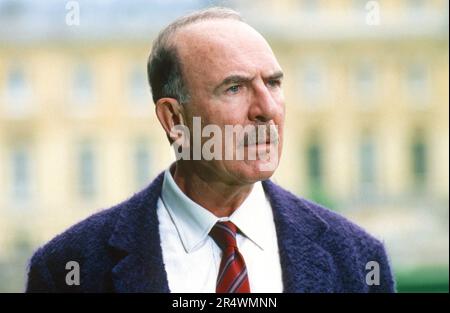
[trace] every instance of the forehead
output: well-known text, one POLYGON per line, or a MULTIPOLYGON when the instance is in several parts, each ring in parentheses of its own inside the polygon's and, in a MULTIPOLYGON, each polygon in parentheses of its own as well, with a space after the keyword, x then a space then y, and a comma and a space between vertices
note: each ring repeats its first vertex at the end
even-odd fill
POLYGON ((278 63, 270 47, 266 41, 258 32, 248 25, 239 21, 227 19, 204 21, 189 25, 180 30, 175 37, 176 44, 183 68, 183 73, 193 84, 197 80, 202 81, 207 80, 213 83, 221 79, 230 74, 269 75, 273 72, 280 70, 278 63))

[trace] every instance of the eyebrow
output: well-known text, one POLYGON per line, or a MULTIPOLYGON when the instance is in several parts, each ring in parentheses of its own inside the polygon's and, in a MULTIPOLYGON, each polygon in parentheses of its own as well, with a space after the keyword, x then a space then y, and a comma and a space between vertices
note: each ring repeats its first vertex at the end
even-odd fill
POLYGON ((277 71, 271 75, 270 74, 267 78, 267 80, 282 79, 283 79, 284 75, 285 74, 281 71, 277 71))
MULTIPOLYGON (((235 74, 228 76, 222 80, 222 82, 214 88, 214 92, 216 92, 222 87, 226 85, 240 83, 246 83, 253 80, 254 78, 255 77, 246 76, 244 75, 235 74)), ((277 71, 272 74, 264 78, 266 80, 272 80, 281 79, 285 76, 284 75, 282 71, 277 71)))

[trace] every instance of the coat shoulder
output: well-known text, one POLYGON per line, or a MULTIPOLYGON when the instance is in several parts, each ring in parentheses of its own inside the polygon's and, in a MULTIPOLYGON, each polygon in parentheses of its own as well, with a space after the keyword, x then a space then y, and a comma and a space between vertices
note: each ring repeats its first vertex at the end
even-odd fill
POLYGON ((163 176, 161 172, 150 185, 135 194, 126 200, 112 207, 100 211, 92 215, 77 223, 55 237, 36 251, 35 255, 42 257, 56 257, 60 254, 67 255, 67 253, 86 254, 104 249, 111 235, 114 231, 117 223, 121 218, 126 222, 139 220, 142 212, 142 208, 149 205, 154 202, 152 198, 159 197, 163 176))
POLYGON ((272 182, 267 182, 265 183, 271 194, 276 194, 279 200, 288 211, 288 212, 292 218, 303 218, 296 212, 303 211, 313 215, 327 225, 327 233, 333 234, 333 236, 337 236, 342 240, 350 239, 353 240, 357 239, 363 241, 367 244, 376 246, 381 245, 380 240, 376 238, 361 227, 344 216, 310 200, 300 197, 272 182))
POLYGON ((112 251, 109 247, 108 242, 115 229, 117 222, 123 214, 133 214, 133 209, 142 196, 140 192, 121 203, 93 214, 64 231, 36 250, 30 260, 28 266, 28 278, 27 291, 33 292, 57 290, 64 290, 61 285, 51 286, 55 281, 60 283, 67 272, 66 266, 69 262, 74 261, 78 263, 81 269, 87 268, 96 273, 101 277, 113 263, 115 257, 120 257, 116 251, 112 251))
POLYGON ((39 256, 44 258, 57 257, 60 253, 65 255, 77 252, 81 253, 86 252, 88 247, 101 245, 102 242, 108 239, 107 236, 112 230, 114 226, 114 222, 122 209, 122 205, 119 205, 103 210, 92 215, 77 223, 56 236, 36 251, 35 256, 39 256))
POLYGON ((100 277, 103 271, 101 266, 105 264, 103 255, 105 254, 105 244, 108 239, 108 234, 113 227, 115 218, 121 210, 121 205, 98 212, 71 227, 55 237, 44 245, 37 249, 31 258, 28 267, 28 279, 26 289, 27 292, 44 292, 63 291, 66 286, 64 286, 65 276, 73 263, 69 262, 75 262, 82 269, 93 264, 100 277))
POLYGON ((159 196, 163 178, 161 173, 151 184, 128 199, 110 208, 102 210, 94 214, 69 228, 38 249, 33 255, 28 266, 28 281, 26 290, 32 292, 65 291, 64 278, 67 272, 67 263, 73 261, 78 263, 81 270, 81 278, 85 277, 85 283, 82 290, 108 290, 111 285, 109 272, 115 266, 116 262, 126 255, 125 247, 135 241, 135 229, 148 222, 149 212, 153 212, 152 207, 156 205, 156 200, 159 196))
POLYGON ((279 203, 279 207, 285 215, 289 217, 291 223, 300 227, 309 227, 313 221, 316 225, 322 225, 321 235, 316 238, 311 239, 329 254, 336 272, 339 289, 346 292, 395 292, 395 284, 391 270, 390 262, 383 243, 377 238, 369 233, 361 227, 340 214, 312 201, 300 197, 269 181, 265 183, 265 188, 268 193, 269 197, 273 198, 275 203, 279 203), (369 288, 365 283, 366 270, 373 260, 379 265, 381 284, 369 288))

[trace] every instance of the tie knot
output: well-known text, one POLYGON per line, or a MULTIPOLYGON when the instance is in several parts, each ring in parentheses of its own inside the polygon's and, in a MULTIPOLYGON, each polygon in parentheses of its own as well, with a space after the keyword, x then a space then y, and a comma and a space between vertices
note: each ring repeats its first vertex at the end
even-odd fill
POLYGON ((229 221, 225 222, 217 222, 211 230, 210 235, 214 240, 219 247, 224 251, 228 248, 233 247, 233 248, 237 247, 236 239, 237 228, 232 222, 229 221))

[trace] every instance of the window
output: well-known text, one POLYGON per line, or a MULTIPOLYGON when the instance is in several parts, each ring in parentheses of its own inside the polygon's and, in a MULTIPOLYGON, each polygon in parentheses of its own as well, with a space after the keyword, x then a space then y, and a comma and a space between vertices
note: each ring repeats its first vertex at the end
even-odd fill
POLYGON ((366 6, 369 1, 370 0, 353 0, 352 3, 352 9, 356 12, 361 14, 365 14, 367 12, 366 10, 366 6))
POLYGON ((134 157, 133 155, 134 163, 135 183, 137 188, 141 188, 148 184, 151 178, 151 156, 150 151, 148 147, 147 141, 144 139, 140 139, 136 141, 134 149, 134 157))
POLYGON ((426 105, 426 102, 428 94, 428 77, 427 70, 424 64, 416 63, 410 65, 407 69, 407 75, 406 79, 407 83, 407 90, 408 98, 412 105, 421 107, 426 105))
POLYGON ((309 14, 315 14, 317 13, 319 9, 319 5, 318 0, 302 0, 301 5, 302 11, 304 11, 308 13, 309 14))
POLYGON ((129 76, 129 96, 131 104, 133 105, 147 107, 145 106, 150 106, 150 94, 149 90, 150 88, 147 79, 145 68, 140 68, 143 66, 136 66, 131 69, 129 76))
POLYGON ((370 106, 375 99, 375 70, 373 65, 367 63, 363 63, 358 65, 354 73, 354 93, 356 96, 358 103, 361 107, 365 107, 370 106))
POLYGON ((97 190, 96 163, 96 157, 94 148, 92 144, 85 142, 80 145, 78 153, 78 186, 80 196, 84 199, 91 200, 95 195, 97 190))
POLYGON ((322 184, 322 147, 318 142, 314 140, 307 147, 306 152, 308 180, 311 188, 320 188, 322 184))
POLYGON ((349 21, 353 21, 353 27, 362 27, 379 25, 382 17, 382 11, 383 1, 377 0, 353 0, 350 7, 350 16, 348 17, 349 21))
POLYGON ((12 148, 10 164, 11 164, 11 175, 12 197, 15 202, 24 202, 30 198, 31 194, 31 159, 29 151, 26 147, 22 146, 16 146, 12 148))
POLYGON ((417 17, 422 14, 423 14, 425 9, 426 9, 424 0, 406 0, 406 4, 407 12, 411 17, 412 18, 417 17))
POLYGON ((303 66, 301 70, 302 73, 301 77, 302 89, 302 93, 306 101, 309 105, 314 106, 318 104, 323 98, 325 94, 326 90, 325 81, 325 75, 323 67, 317 63, 308 63, 303 66))
POLYGON ((370 134, 364 134, 361 139, 359 145, 359 183, 360 191, 363 196, 368 196, 372 195, 375 191, 376 183, 376 156, 375 145, 372 138, 370 134))
POLYGON ((30 89, 25 72, 23 68, 19 66, 14 66, 9 70, 7 74, 6 85, 6 104, 8 113, 15 115, 20 115, 24 114, 28 112, 30 108, 30 98, 31 94, 30 89))
POLYGON ((93 80, 92 73, 90 67, 86 64, 79 64, 75 69, 73 79, 73 102, 82 107, 87 107, 92 102, 93 98, 93 80))
POLYGON ((427 177, 428 148, 427 147, 424 136, 420 131, 414 136, 411 148, 412 170, 413 181, 415 188, 421 188, 425 185, 427 177))

